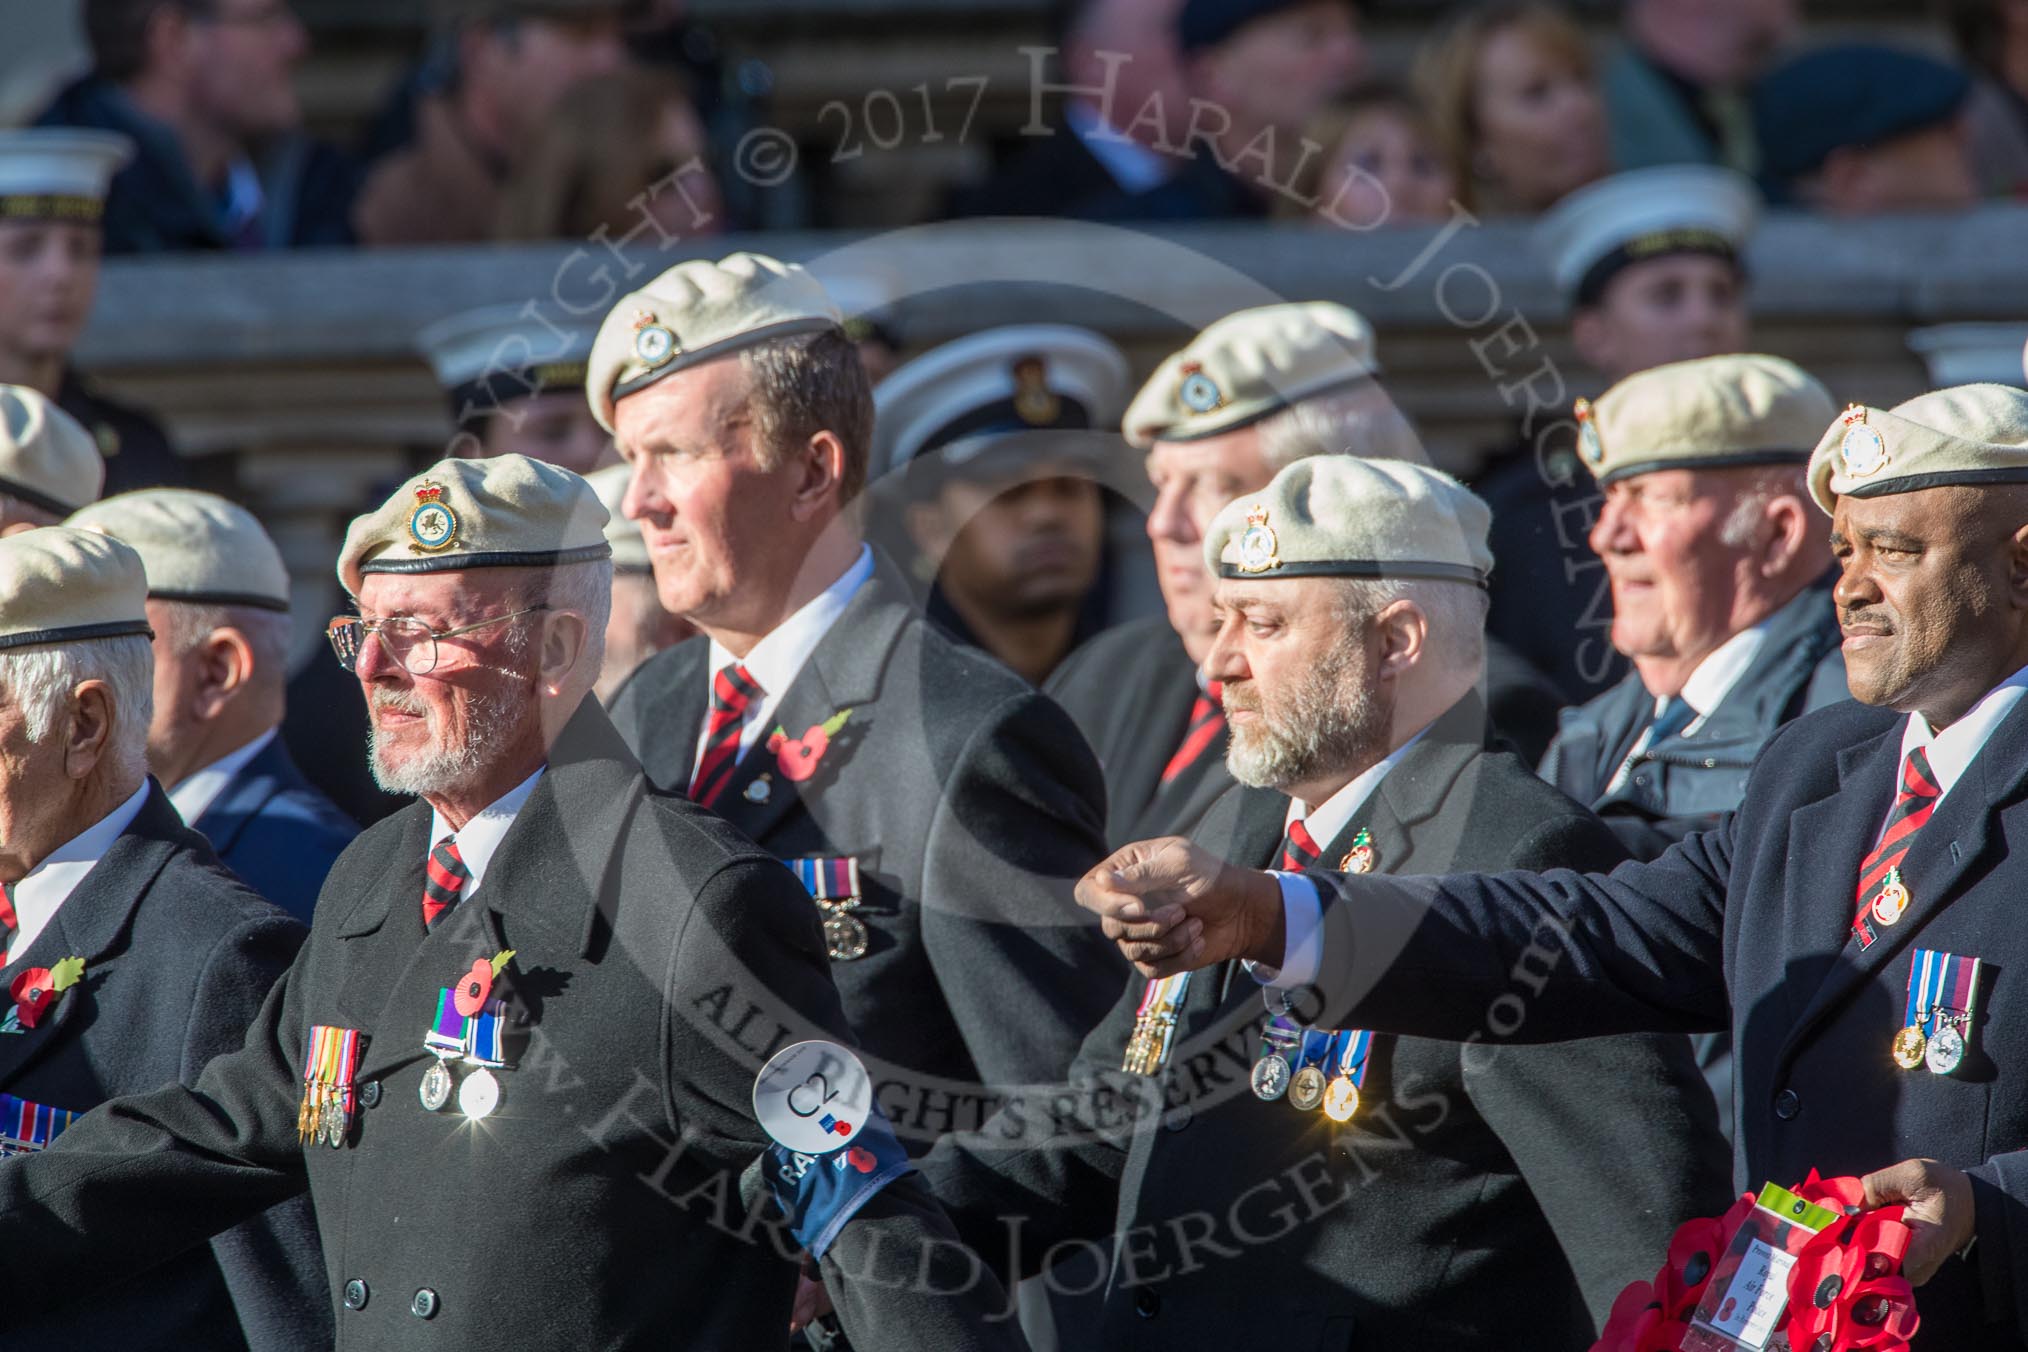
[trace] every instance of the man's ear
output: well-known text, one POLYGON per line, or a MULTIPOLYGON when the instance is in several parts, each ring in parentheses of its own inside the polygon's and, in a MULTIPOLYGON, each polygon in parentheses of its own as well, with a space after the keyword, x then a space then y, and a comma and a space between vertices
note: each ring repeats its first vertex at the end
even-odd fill
POLYGON ((117 706, 111 686, 103 680, 88 680, 73 690, 69 712, 60 722, 59 732, 63 739, 65 774, 74 781, 82 781, 90 777, 104 760, 117 714, 117 706))
POLYGON ((254 674, 255 658, 250 644, 243 633, 236 628, 220 627, 213 630, 201 643, 197 652, 197 687, 191 694, 193 715, 203 722, 218 717, 235 695, 246 688, 254 674))
POLYGON ((1421 661, 1426 650, 1429 625, 1426 614, 1412 601, 1401 599, 1390 603, 1379 611, 1372 622, 1376 662, 1375 675, 1384 679, 1397 679, 1404 676, 1421 661))
MULTIPOLYGON (((588 645, 589 627, 584 617, 573 611, 554 611, 544 613, 539 645, 538 683, 543 691, 552 696, 560 694, 567 680, 585 656, 588 645)), ((596 672, 588 674, 590 679, 596 680, 596 672)))
POLYGON ((843 496, 846 462, 846 451, 841 439, 828 429, 813 434, 795 454, 794 461, 799 470, 792 489, 790 502, 792 514, 797 521, 809 521, 829 504, 840 510, 846 505, 843 496))
POLYGON ((1814 506, 1791 494, 1781 494, 1772 499, 1764 512, 1768 530, 1758 563, 1762 577, 1777 577, 1789 570, 1799 557, 1814 544, 1822 550, 1822 537, 1814 506))

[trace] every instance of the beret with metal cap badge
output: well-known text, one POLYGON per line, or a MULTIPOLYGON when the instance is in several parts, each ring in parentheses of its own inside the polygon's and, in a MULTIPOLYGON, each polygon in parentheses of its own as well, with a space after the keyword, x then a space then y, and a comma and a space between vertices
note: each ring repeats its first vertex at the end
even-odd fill
POLYGON ((1575 409, 1580 458, 1602 484, 1665 469, 1706 469, 1804 463, 1836 405, 1825 387, 1801 368, 1782 358, 1753 353, 1693 359, 1650 368, 1619 381, 1595 402, 1579 400, 1575 409))
POLYGON ((609 516, 591 485, 574 473, 518 454, 484 459, 442 461, 402 485, 381 507, 355 519, 349 527, 337 566, 338 578, 349 594, 357 596, 362 575, 376 573, 423 573, 487 567, 550 567, 609 559, 612 551, 603 532, 609 516))
POLYGON ((74 514, 65 525, 105 534, 128 545, 142 557, 150 598, 197 604, 241 606, 286 613, 290 605, 290 577, 279 550, 251 513, 221 497, 196 490, 160 488, 134 491, 105 499, 74 514))
POLYGON ((1122 427, 1129 444, 1144 449, 1157 440, 1182 442, 1202 439, 1244 427, 1303 400, 1367 379, 1377 373, 1372 327, 1362 316, 1342 305, 1323 301, 1266 306, 1234 313, 1205 328, 1189 345, 1165 359, 1131 402, 1122 427))
POLYGON ((804 268, 758 254, 738 253, 719 261, 691 260, 668 269, 645 287, 620 299, 604 320, 594 341, 587 378, 587 395, 595 417, 608 432, 613 431, 614 404, 620 399, 691 366, 778 338, 845 328, 843 317, 825 288, 804 268))
POLYGON ((104 459, 89 431, 40 392, 24 386, 0 385, 0 492, 61 518, 97 499, 104 485, 104 459))
POLYGON ((1834 514, 1838 496, 1869 498, 1950 486, 2028 483, 2028 390, 1997 384, 1969 384, 1926 393, 1887 411, 1854 403, 1828 427, 1814 450, 1808 471, 1811 496, 1827 514, 1834 514))
POLYGON ((100 533, 58 526, 0 538, 0 651, 150 633, 145 607, 147 587, 141 556, 124 544, 100 533))
POLYGON ((1324 454, 1299 460, 1284 468, 1262 491, 1235 500, 1218 513, 1205 537, 1206 564, 1222 579, 1330 577, 1423 579, 1484 586, 1494 563, 1487 541, 1491 513, 1483 501, 1452 477, 1416 463, 1324 454))

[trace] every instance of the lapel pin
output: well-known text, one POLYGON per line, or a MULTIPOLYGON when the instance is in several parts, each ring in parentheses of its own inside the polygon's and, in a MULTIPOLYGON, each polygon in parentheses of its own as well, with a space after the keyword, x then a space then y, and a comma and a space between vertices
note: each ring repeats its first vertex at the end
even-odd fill
POLYGON ((771 774, 765 772, 747 785, 742 796, 749 802, 755 804, 765 804, 771 796, 771 774))

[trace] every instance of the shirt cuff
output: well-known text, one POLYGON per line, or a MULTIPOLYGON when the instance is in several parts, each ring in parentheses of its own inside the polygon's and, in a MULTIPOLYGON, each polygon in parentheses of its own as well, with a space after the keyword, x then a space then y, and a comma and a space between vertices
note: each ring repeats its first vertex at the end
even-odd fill
POLYGON ((1322 910, 1320 898, 1313 880, 1299 873, 1273 871, 1281 891, 1285 919, 1285 947, 1283 960, 1279 968, 1247 962, 1248 971, 1263 986, 1286 990, 1297 989, 1315 982, 1320 967, 1322 939, 1322 910))

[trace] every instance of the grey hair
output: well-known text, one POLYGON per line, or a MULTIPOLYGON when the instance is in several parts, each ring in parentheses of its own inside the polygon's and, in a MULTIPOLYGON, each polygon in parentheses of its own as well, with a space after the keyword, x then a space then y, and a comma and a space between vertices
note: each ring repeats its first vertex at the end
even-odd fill
POLYGON ((768 341, 742 350, 739 358, 749 381, 750 401, 762 465, 771 468, 787 453, 824 430, 839 438, 845 452, 840 501, 854 501, 865 486, 874 428, 874 404, 870 382, 855 345, 842 331, 830 330, 768 341))
MULTIPOLYGON (((585 645, 575 677, 583 681, 586 691, 594 687, 604 665, 607 628, 611 612, 613 570, 610 560, 597 560, 585 563, 564 565, 549 570, 520 597, 518 605, 545 605, 554 610, 574 611, 582 616, 587 627, 585 645)), ((516 625, 506 641, 509 652, 518 658, 528 655, 530 627, 516 625)))
POLYGON ((1424 462, 1427 458, 1412 424, 1377 386, 1365 381, 1351 388, 1304 399, 1261 420, 1258 425, 1260 454, 1273 473, 1296 461, 1316 455, 1349 454, 1366 458, 1424 462))
POLYGON ((1376 579, 1340 579, 1339 619, 1347 633, 1358 631, 1385 607, 1400 599, 1410 601, 1422 611, 1428 622, 1426 661, 1444 671, 1482 676, 1486 650, 1484 629, 1490 601, 1486 590, 1475 585, 1434 580, 1376 579))
POLYGON ((156 612, 167 617, 158 638, 168 653, 179 658, 191 652, 219 628, 230 628, 242 633, 253 653, 257 672, 269 674, 285 682, 287 661, 294 630, 287 614, 250 607, 195 603, 171 602, 156 612))
POLYGON ((38 744, 54 734, 76 688, 87 681, 103 681, 110 689, 115 710, 103 760, 104 771, 119 783, 138 785, 146 773, 147 737, 152 716, 153 650, 147 635, 130 635, 0 653, 0 691, 22 710, 29 741, 38 744))
POLYGON ((1737 500, 1720 527, 1718 534, 1720 542, 1729 548, 1742 549, 1753 545, 1764 522, 1767 509, 1775 500, 1784 497, 1807 498, 1807 469, 1799 466, 1774 466, 1760 470, 1740 489, 1737 500))

